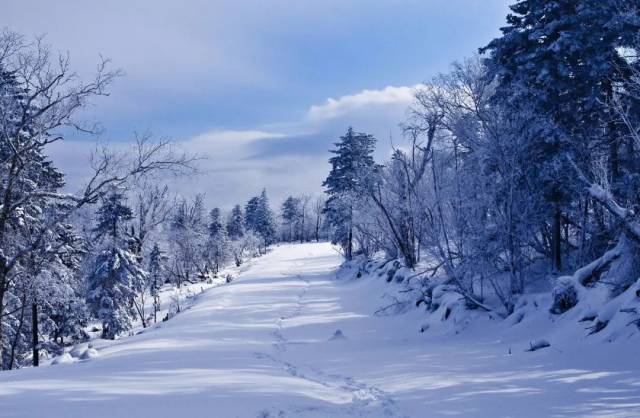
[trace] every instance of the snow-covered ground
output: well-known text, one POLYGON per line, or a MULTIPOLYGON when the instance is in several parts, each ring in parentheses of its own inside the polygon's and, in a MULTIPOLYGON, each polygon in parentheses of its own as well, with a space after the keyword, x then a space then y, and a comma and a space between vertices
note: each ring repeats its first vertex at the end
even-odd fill
POLYGON ((113 417, 427 417, 450 416, 493 417, 640 417, 640 361, 637 343, 556 339, 549 348, 533 352, 524 352, 536 331, 521 327, 506 333, 503 327, 484 327, 446 336, 433 332, 418 333, 424 314, 415 309, 402 315, 378 316, 373 313, 388 302, 381 297, 393 287, 382 279, 336 280, 336 270, 342 259, 329 244, 282 245, 253 263, 230 284, 210 289, 199 295, 191 307, 158 328, 99 347, 99 356, 83 362, 4 372, 0 376, 0 416, 32 418, 113 417))

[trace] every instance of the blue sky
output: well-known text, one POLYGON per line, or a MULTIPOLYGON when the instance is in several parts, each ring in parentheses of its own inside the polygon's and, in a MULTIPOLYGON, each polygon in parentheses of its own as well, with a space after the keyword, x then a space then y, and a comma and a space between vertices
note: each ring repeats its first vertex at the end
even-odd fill
MULTIPOLYGON (((500 0, 367 0, 335 0, 136 1, 85 1, 9 0, 3 3, 0 25, 27 35, 46 34, 48 42, 56 49, 69 52, 80 75, 90 75, 101 53, 126 73, 113 87, 111 96, 97 101, 82 116, 103 123, 105 139, 118 144, 126 143, 135 131, 150 131, 160 137, 172 137, 189 150, 207 155, 200 178, 178 184, 186 195, 205 191, 211 204, 228 207, 267 187, 276 202, 288 193, 320 192, 320 183, 328 171, 327 150, 348 125, 377 135, 380 143, 379 158, 390 150, 390 137, 397 144, 402 142, 398 127, 411 100, 411 88, 446 70, 450 62, 472 55, 500 32, 510 1, 500 0)), ((69 173, 71 185, 81 183, 84 164, 92 139, 75 136, 52 152, 55 159, 69 173)))

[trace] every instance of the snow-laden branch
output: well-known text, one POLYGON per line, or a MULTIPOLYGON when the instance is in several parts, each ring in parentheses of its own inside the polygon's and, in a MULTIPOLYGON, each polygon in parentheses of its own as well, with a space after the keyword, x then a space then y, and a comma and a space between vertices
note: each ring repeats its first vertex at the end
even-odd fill
POLYGON ((623 207, 617 202, 611 192, 606 190, 596 183, 590 181, 583 172, 577 165, 570 156, 566 155, 567 159, 579 178, 586 186, 586 190, 590 196, 601 204, 612 214, 621 221, 621 223, 632 239, 640 242, 640 223, 637 221, 635 212, 631 209, 623 207))

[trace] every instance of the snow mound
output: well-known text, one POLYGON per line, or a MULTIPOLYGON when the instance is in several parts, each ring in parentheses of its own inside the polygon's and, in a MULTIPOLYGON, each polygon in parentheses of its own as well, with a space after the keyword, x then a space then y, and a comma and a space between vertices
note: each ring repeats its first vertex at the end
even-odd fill
POLYGON ((52 365, 73 363, 74 361, 73 357, 68 353, 63 353, 63 354, 53 359, 51 363, 52 365))
POLYGON ((544 348, 550 347, 551 345, 547 340, 543 339, 539 339, 530 343, 530 347, 526 350, 525 351, 533 352, 544 348))
POLYGON ((80 357, 81 360, 89 360, 95 358, 99 356, 99 354, 97 350, 93 348, 89 348, 83 352, 80 357))
POLYGON ((78 358, 87 350, 88 346, 87 344, 79 344, 75 346, 74 347, 74 348, 70 350, 68 354, 73 357, 78 358))

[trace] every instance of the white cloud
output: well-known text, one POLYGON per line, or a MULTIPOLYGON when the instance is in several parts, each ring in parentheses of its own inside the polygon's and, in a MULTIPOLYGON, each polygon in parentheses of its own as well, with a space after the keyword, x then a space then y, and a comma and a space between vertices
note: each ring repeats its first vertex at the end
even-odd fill
POLYGON ((399 87, 389 86, 381 90, 364 90, 355 94, 343 96, 337 99, 332 98, 328 98, 324 104, 311 106, 307 112, 306 118, 311 121, 321 121, 343 116, 349 113, 369 106, 402 105, 408 106, 413 100, 415 89, 421 87, 421 85, 403 86, 399 87))
MULTIPOLYGON (((175 191, 186 196, 205 192, 209 204, 229 208, 234 204, 243 202, 266 186, 275 206, 288 194, 308 192, 320 194, 322 181, 328 170, 328 150, 335 139, 341 135, 350 123, 380 138, 378 156, 384 159, 389 149, 388 136, 393 129, 398 136, 397 125, 403 120, 405 110, 412 101, 416 86, 390 87, 380 90, 367 90, 335 99, 327 99, 324 103, 312 106, 301 120, 243 130, 212 130, 177 141, 177 145, 189 154, 197 154, 207 158, 200 163, 201 175, 183 179, 165 179, 175 191)), ((88 175, 88 156, 95 145, 90 141, 64 141, 53 146, 49 150, 52 158, 68 175, 70 190, 78 190, 88 175)), ((129 142, 115 142, 111 146, 120 147, 130 146, 129 142)))

